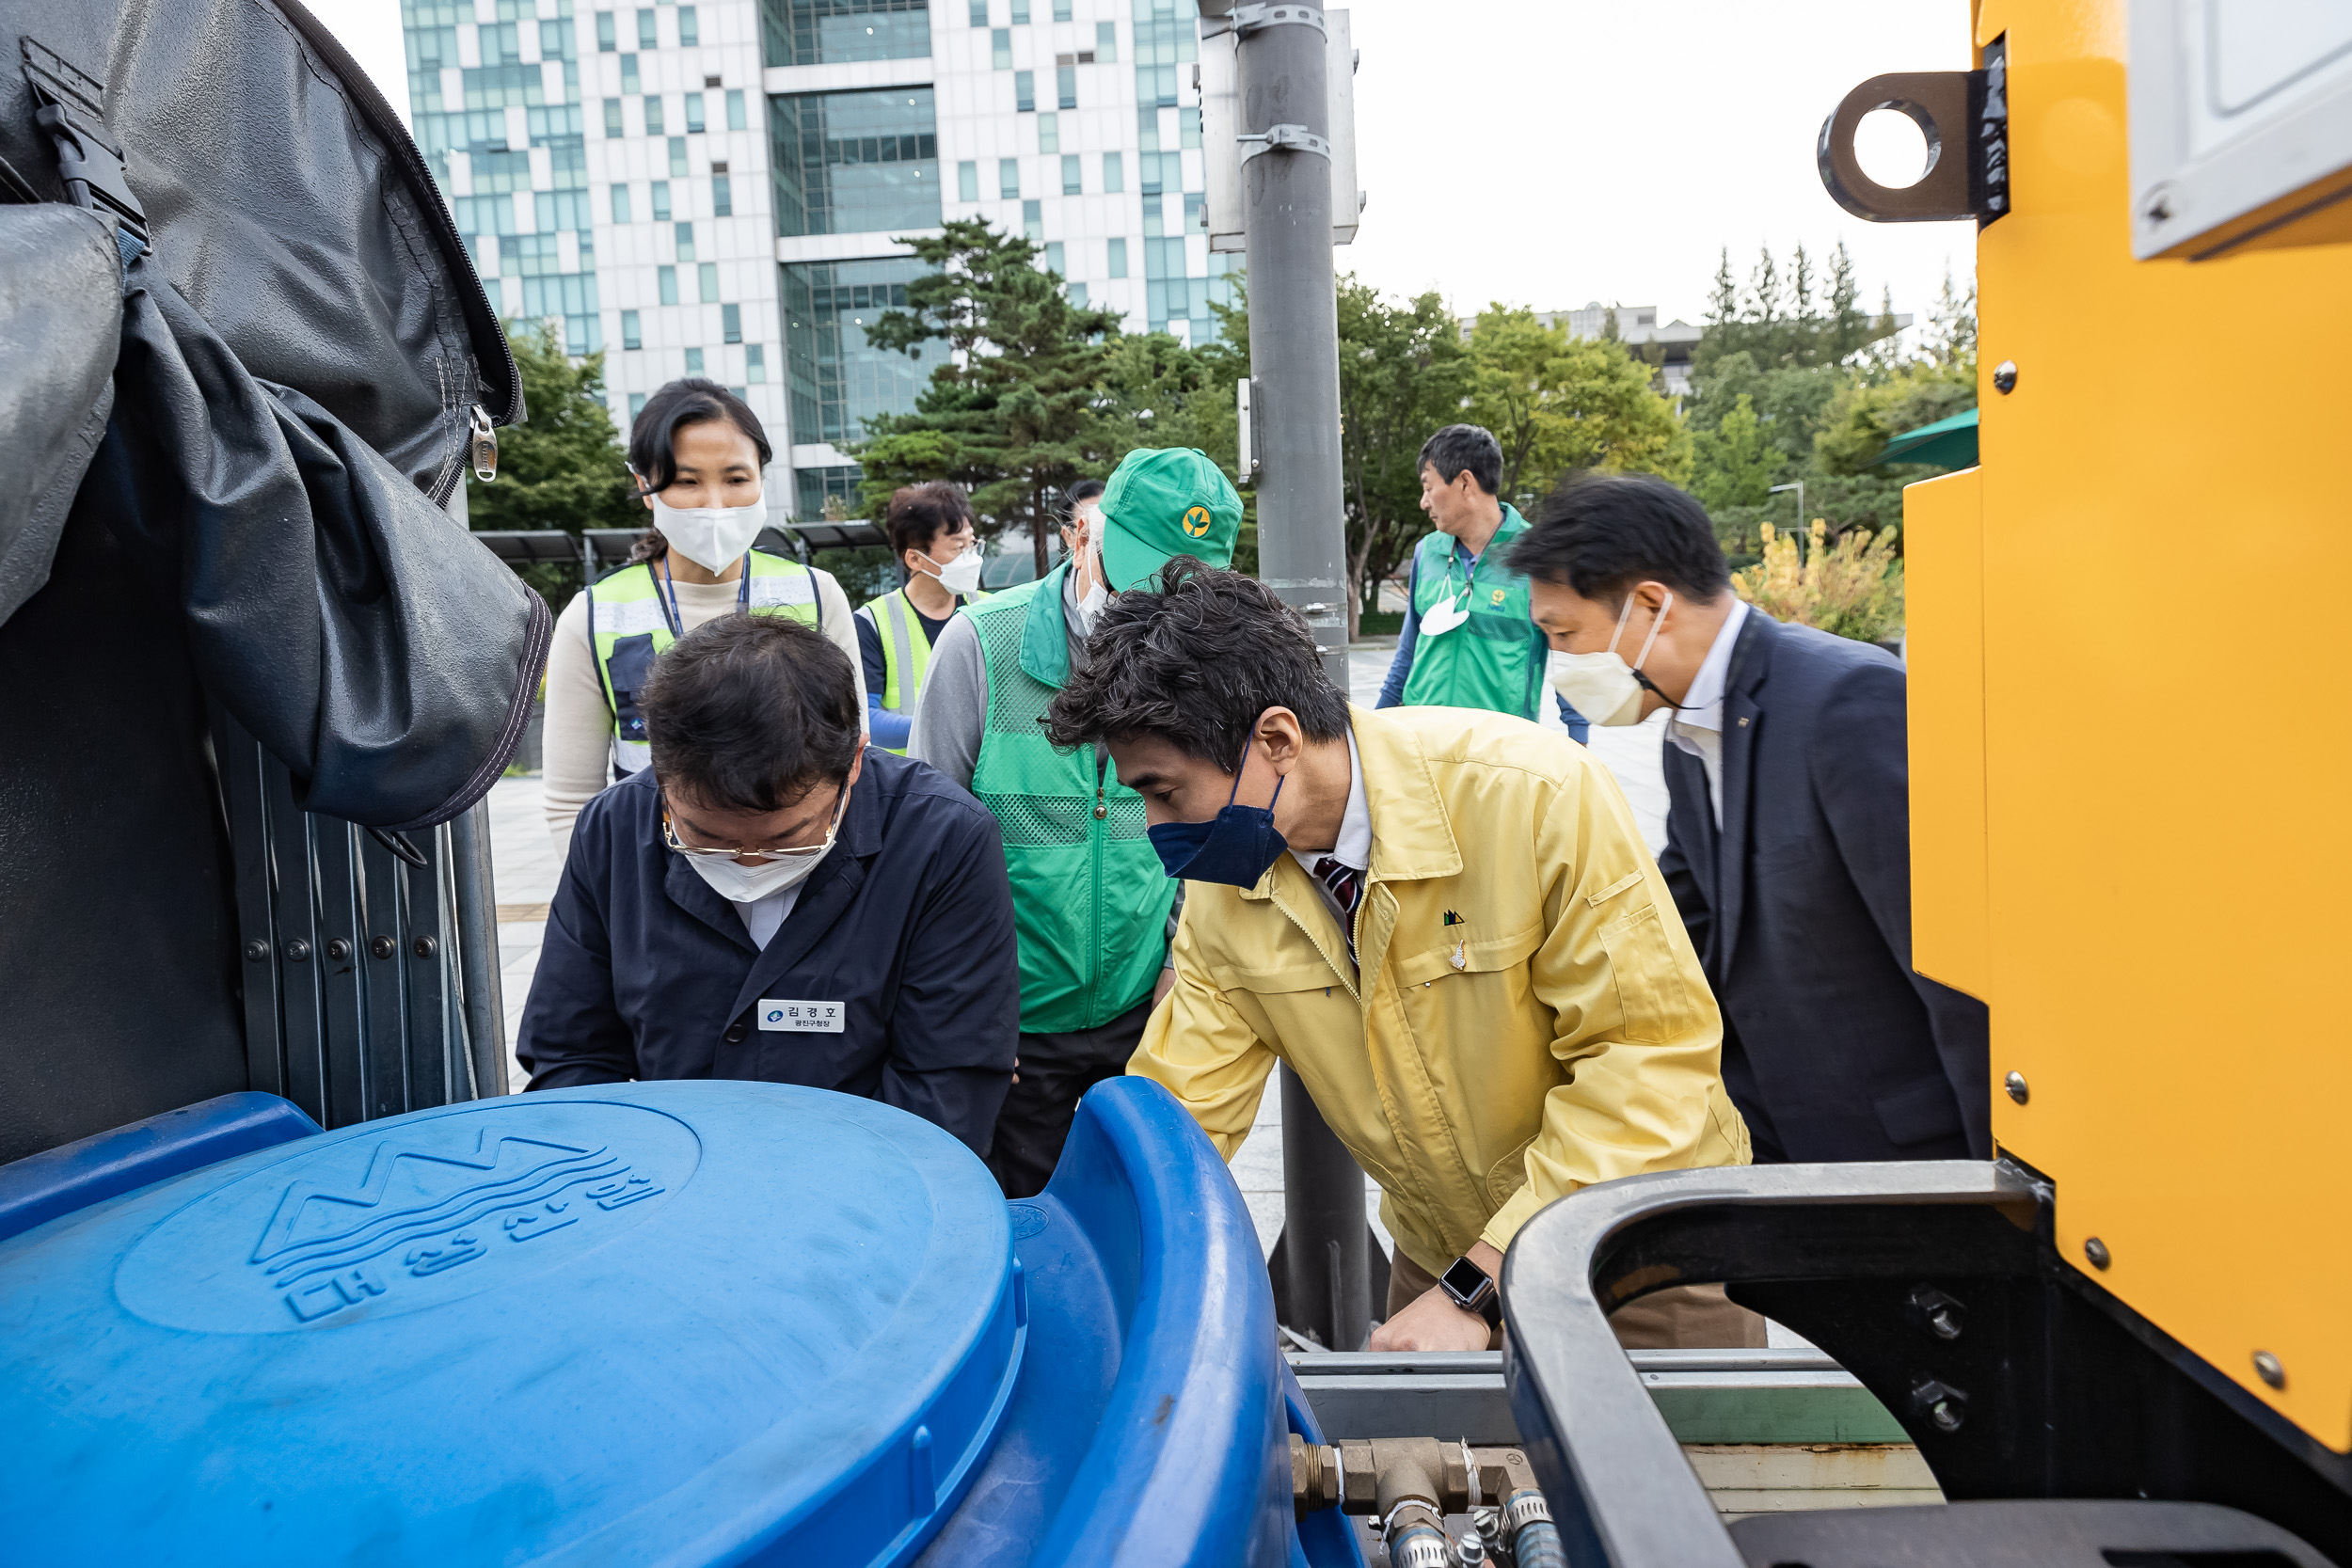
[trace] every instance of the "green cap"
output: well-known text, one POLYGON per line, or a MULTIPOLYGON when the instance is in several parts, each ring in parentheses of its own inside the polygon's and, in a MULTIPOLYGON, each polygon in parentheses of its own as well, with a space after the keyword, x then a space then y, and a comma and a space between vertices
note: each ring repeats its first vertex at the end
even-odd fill
POLYGON ((1199 450, 1142 448, 1129 452, 1110 478, 1098 506, 1103 522, 1100 544, 1107 587, 1116 592, 1141 585, 1177 554, 1190 554, 1220 568, 1231 564, 1242 515, 1242 501, 1222 470, 1199 450))

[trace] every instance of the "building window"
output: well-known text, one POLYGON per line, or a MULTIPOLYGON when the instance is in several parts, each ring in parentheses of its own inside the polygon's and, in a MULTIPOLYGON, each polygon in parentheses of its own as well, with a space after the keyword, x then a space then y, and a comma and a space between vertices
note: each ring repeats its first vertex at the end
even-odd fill
POLYGON ((667 182, 656 181, 649 183, 651 216, 656 221, 669 221, 672 215, 669 185, 667 182))
POLYGON ((653 50, 659 47, 656 9, 641 8, 636 11, 637 42, 640 50, 653 50))
POLYGON ((669 172, 675 178, 684 178, 688 175, 687 146, 684 136, 672 136, 668 138, 669 172))
POLYGON ((1123 156, 1120 152, 1114 151, 1102 154, 1103 191, 1107 194, 1123 193, 1123 156))
POLYGON ((1037 116, 1038 150, 1042 153, 1058 152, 1058 123, 1057 115, 1048 112, 1037 116))
POLYGON ((1201 145, 1201 111, 1197 107, 1179 107, 1178 112, 1178 120, 1180 131, 1180 146, 1184 149, 1200 149, 1201 145))
POLYGON ((1011 36, 1009 29, 993 29, 991 36, 992 43, 992 67, 996 70, 1010 70, 1012 65, 1011 51, 1011 36))
POLYGON ((1173 7, 1163 12, 1155 11, 1152 20, 1137 19, 1134 24, 1136 102, 1146 108, 1176 105, 1179 78, 1189 79, 1188 68, 1198 57, 1197 20, 1190 12, 1179 15, 1173 7))
POLYGON ((647 393, 630 393, 628 398, 628 417, 632 424, 638 416, 642 413, 647 400, 647 393))
POLYGON ((685 128, 689 135, 703 134, 706 129, 706 96, 700 92, 690 92, 684 96, 685 119, 685 128))
POLYGON ((1015 25, 1027 24, 1030 21, 1029 0, 1010 0, 1010 20, 1015 25))
POLYGON ((732 216, 733 213, 731 176, 724 174, 715 174, 712 179, 713 214, 717 216, 732 216))
POLYGON ((676 277, 676 268, 673 265, 661 265, 657 268, 659 301, 661 305, 670 306, 679 303, 676 277))
POLYGON ((1018 198, 1020 194, 1019 161, 1013 158, 999 159, 999 190, 1001 198, 1009 199, 1018 198))
POLYGON ((702 303, 717 303, 719 299, 719 287, 718 269, 715 262, 706 261, 698 265, 699 296, 702 303))
POLYGON ((1081 158, 1078 154, 1064 154, 1061 159, 1062 195, 1073 196, 1082 194, 1081 158))
POLYGON ((1056 73, 1057 103, 1057 107, 1065 110, 1077 108, 1075 65, 1057 65, 1056 73))
POLYGON ((676 13, 678 42, 681 47, 693 47, 699 44, 697 13, 694 6, 679 6, 676 13))
POLYGON ((1053 0, 1052 16, 1055 22, 1070 22, 1073 18, 1073 7, 1072 0, 1053 0))
POLYGON ((665 132, 662 100, 659 95, 645 95, 643 102, 644 134, 648 135, 662 135, 665 132))
POLYGON ((761 7, 765 59, 768 66, 792 66, 874 59, 928 57, 932 52, 928 0, 765 0, 761 7))
MULTIPOLYGON (((866 420, 880 415, 910 412, 930 367, 905 354, 868 345, 864 333, 882 310, 907 308, 907 286, 929 271, 924 262, 910 257, 840 262, 788 263, 780 268, 787 335, 784 374, 793 440, 839 444, 863 438, 866 420)), ((812 473, 802 471, 803 515, 814 515, 806 490, 812 473)), ((844 469, 853 494, 855 468, 844 469)))
POLYGON ((682 262, 694 261, 695 256, 693 226, 691 221, 676 222, 674 227, 675 260, 682 262))
POLYGON ((746 380, 753 384, 763 384, 766 380, 766 369, 763 344, 751 344, 745 348, 746 380))
MULTIPOLYGON (((723 334, 724 341, 730 344, 740 343, 742 338, 740 317, 740 304, 725 304, 722 309, 723 334)), ((715 293, 715 278, 711 287, 715 293)))
POLYGON ((616 51, 616 32, 613 12, 607 10, 596 12, 596 34, 599 52, 608 53, 616 51))
POLYGON ((729 130, 747 130, 747 113, 744 92, 740 89, 728 89, 725 100, 726 123, 729 130))
POLYGON ((1089 294, 1088 286, 1082 282, 1067 284, 1065 293, 1073 308, 1080 309, 1089 309, 1089 294))
POLYGON ((632 221, 629 187, 625 183, 614 183, 610 188, 610 202, 611 221, 615 224, 625 224, 632 221))
POLYGON ((1064 248, 1061 242, 1052 242, 1045 245, 1043 258, 1045 270, 1056 275, 1064 275, 1064 248))
POLYGON ((969 202, 980 199, 977 161, 961 161, 958 166, 959 199, 969 202))
POLYGON ((622 89, 625 95, 635 95, 641 91, 641 81, 637 55, 632 53, 620 55, 622 89))
POLYGON ((1114 22, 1104 22, 1097 24, 1097 43, 1095 53, 1097 61, 1103 63, 1114 63, 1118 58, 1117 26, 1114 22))
POLYGON ((625 135, 622 100, 617 98, 605 98, 603 102, 603 122, 604 134, 607 138, 619 138, 625 135))
POLYGON ((782 96, 771 100, 770 128, 779 235, 807 235, 934 227, 942 221, 940 176, 930 87, 850 92, 782 96))
POLYGON ((1107 277, 1116 279, 1122 279, 1128 277, 1127 243, 1124 237, 1114 237, 1109 240, 1107 245, 1107 277))
POLYGON ((633 309, 621 311, 621 327, 623 347, 628 350, 636 350, 642 347, 640 313, 633 309))
POLYGON ((1032 241, 1041 242, 1043 238, 1043 227, 1041 215, 1041 201, 1034 198, 1023 201, 1023 218, 1025 237, 1032 241))
POLYGON ((1036 105, 1033 71, 1022 71, 1014 72, 1016 110, 1023 113, 1034 112, 1036 105))
POLYGON ((976 28, 987 27, 989 24, 989 14, 988 0, 969 0, 968 10, 968 18, 970 25, 976 28))
POLYGON ((690 376, 702 376, 706 372, 704 351, 699 348, 689 348, 684 351, 684 372, 690 376))

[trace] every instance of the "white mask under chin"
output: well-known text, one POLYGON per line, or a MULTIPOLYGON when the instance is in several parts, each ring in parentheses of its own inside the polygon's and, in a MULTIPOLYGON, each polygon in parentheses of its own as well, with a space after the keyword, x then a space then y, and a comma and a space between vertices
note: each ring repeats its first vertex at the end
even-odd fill
POLYGON ((745 506, 682 508, 668 505, 658 492, 651 497, 654 525, 672 547, 691 561, 713 573, 723 572, 742 559, 766 524, 764 497, 745 506))
POLYGON ((687 856, 688 863, 720 895, 733 902, 748 904, 803 882, 830 853, 835 835, 830 832, 822 853, 782 860, 772 859, 752 865, 733 859, 710 856, 687 856))

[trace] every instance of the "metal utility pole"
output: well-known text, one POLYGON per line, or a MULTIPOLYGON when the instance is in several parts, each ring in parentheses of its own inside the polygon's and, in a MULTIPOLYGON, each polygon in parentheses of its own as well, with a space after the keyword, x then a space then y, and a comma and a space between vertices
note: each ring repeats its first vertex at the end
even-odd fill
MULTIPOLYGON (((1297 3, 1221 5, 1204 5, 1204 34, 1230 34, 1233 50, 1232 150, 1238 157, 1237 195, 1246 250, 1252 386, 1245 390, 1251 429, 1245 463, 1255 474, 1261 579, 1301 613, 1322 647, 1326 672, 1343 692, 1348 687, 1335 274, 1329 21, 1319 8, 1297 3)), ((1274 1263, 1284 1323, 1336 1351, 1361 1348, 1375 1307, 1362 1172, 1321 1117, 1297 1074, 1281 1069, 1286 1224, 1274 1263)), ((1351 231, 1357 195, 1345 191, 1351 231)))

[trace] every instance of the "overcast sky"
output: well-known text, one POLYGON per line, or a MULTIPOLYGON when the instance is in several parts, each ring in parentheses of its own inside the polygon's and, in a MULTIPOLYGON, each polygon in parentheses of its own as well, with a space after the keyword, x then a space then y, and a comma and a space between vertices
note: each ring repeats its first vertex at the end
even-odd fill
MULTIPOLYGON (((1551 309, 1597 300, 1661 306, 1664 318, 1699 320, 1722 245, 1744 278, 1761 244, 1785 253, 1799 242, 1823 257, 1842 238, 1853 255, 1868 303, 1891 285, 1898 309, 1924 314, 1947 268, 1964 284, 1973 266, 1973 227, 1966 224, 1875 225, 1849 217, 1827 198, 1813 166, 1819 124, 1851 86, 1885 71, 1963 69, 1967 63, 1967 0, 1804 0, 1772 7, 1750 0, 1353 0, 1360 183, 1371 197, 1356 244, 1340 251, 1340 264, 1391 293, 1438 289, 1465 314, 1497 299, 1551 309)), ((405 115, 407 100, 397 0, 310 0, 405 115)), ((1873 173, 1891 182, 1904 155, 1917 170, 1917 135, 1896 123, 1873 173)))

